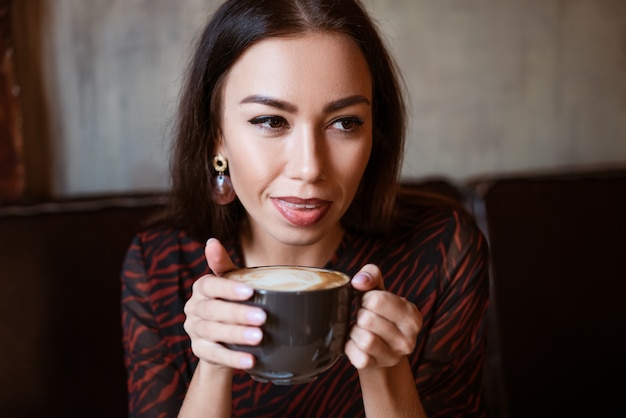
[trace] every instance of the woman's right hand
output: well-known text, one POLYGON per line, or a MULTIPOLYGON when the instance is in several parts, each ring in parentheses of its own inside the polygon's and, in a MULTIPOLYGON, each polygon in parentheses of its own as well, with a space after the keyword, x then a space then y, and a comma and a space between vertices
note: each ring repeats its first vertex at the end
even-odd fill
MULTIPOLYGON (((254 366, 254 356, 248 353, 238 352, 226 348, 222 343, 246 345, 256 345, 262 340, 262 332, 260 327, 266 321, 266 314, 262 309, 233 302, 247 300, 253 295, 253 289, 248 285, 210 274, 198 278, 194 284, 191 298, 186 303, 184 309, 186 316, 184 328, 191 339, 191 345, 194 355, 202 361, 216 365, 237 369, 248 369, 254 366)), ((209 268, 218 275, 236 268, 222 244, 217 239, 210 239, 206 244, 205 255, 209 268)))

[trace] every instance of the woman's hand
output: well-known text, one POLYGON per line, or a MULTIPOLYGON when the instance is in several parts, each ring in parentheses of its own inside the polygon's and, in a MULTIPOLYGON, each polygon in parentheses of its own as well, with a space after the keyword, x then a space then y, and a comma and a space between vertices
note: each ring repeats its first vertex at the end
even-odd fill
POLYGON ((367 292, 363 295, 361 305, 357 312, 355 325, 351 328, 350 337, 345 347, 345 353, 353 365, 358 369, 389 367, 397 365, 403 358, 414 350, 417 335, 422 325, 422 317, 416 306, 405 299, 384 290, 384 284, 381 272, 377 266, 370 264, 365 266, 352 278, 352 284, 355 289, 367 292))
MULTIPOLYGON (((186 317, 183 327, 190 337, 193 352, 201 361, 230 368, 247 369, 254 366, 254 355, 230 350, 220 343, 229 343, 245 345, 256 345, 262 340, 262 333, 260 326, 266 321, 266 314, 262 309, 231 302, 248 300, 254 292, 250 286, 214 275, 206 275, 197 279, 193 286, 192 296, 185 305, 184 310, 186 317)), ((218 240, 210 239, 205 247, 205 256, 210 269, 218 275, 235 268, 227 252, 218 240)))

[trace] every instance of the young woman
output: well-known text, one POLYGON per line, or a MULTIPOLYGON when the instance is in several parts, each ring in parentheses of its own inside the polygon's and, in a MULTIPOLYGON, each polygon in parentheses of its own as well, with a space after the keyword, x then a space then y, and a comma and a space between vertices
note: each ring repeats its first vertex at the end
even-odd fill
POLYGON ((200 36, 182 94, 172 168, 173 190, 168 215, 161 224, 138 235, 129 249, 123 271, 122 305, 130 417, 271 416, 385 416, 484 416, 479 387, 485 347, 484 331, 488 289, 485 241, 475 226, 459 207, 397 191, 405 124, 404 107, 393 64, 372 22, 357 0, 228 0, 218 9, 200 36), (320 266, 350 273, 353 287, 365 291, 345 348, 345 357, 312 383, 284 387, 256 382, 245 373, 256 361, 252 355, 227 349, 222 343, 259 344, 266 315, 261 309, 235 303, 253 295, 250 287, 219 277, 232 268, 273 264, 320 266))

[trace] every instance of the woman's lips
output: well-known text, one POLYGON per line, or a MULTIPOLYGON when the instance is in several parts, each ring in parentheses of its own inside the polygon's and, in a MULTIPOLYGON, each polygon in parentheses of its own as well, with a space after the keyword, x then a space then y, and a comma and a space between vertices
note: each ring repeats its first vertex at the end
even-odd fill
POLYGON ((278 211, 288 222, 295 226, 303 227, 312 226, 321 220, 327 213, 331 206, 331 202, 326 200, 314 198, 310 199, 304 199, 296 197, 274 197, 270 199, 278 211))

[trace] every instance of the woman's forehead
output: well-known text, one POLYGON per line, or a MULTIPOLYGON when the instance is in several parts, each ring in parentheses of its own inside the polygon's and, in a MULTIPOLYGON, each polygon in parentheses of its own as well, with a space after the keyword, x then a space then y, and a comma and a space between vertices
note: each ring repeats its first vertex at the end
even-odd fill
POLYGON ((267 38, 254 44, 247 49, 232 66, 225 81, 226 95, 236 97, 254 95, 265 95, 290 100, 290 96, 313 95, 320 96, 329 95, 338 97, 359 94, 371 99, 371 76, 368 65, 361 51, 352 39, 345 35, 331 32, 313 32, 295 36, 267 38))

